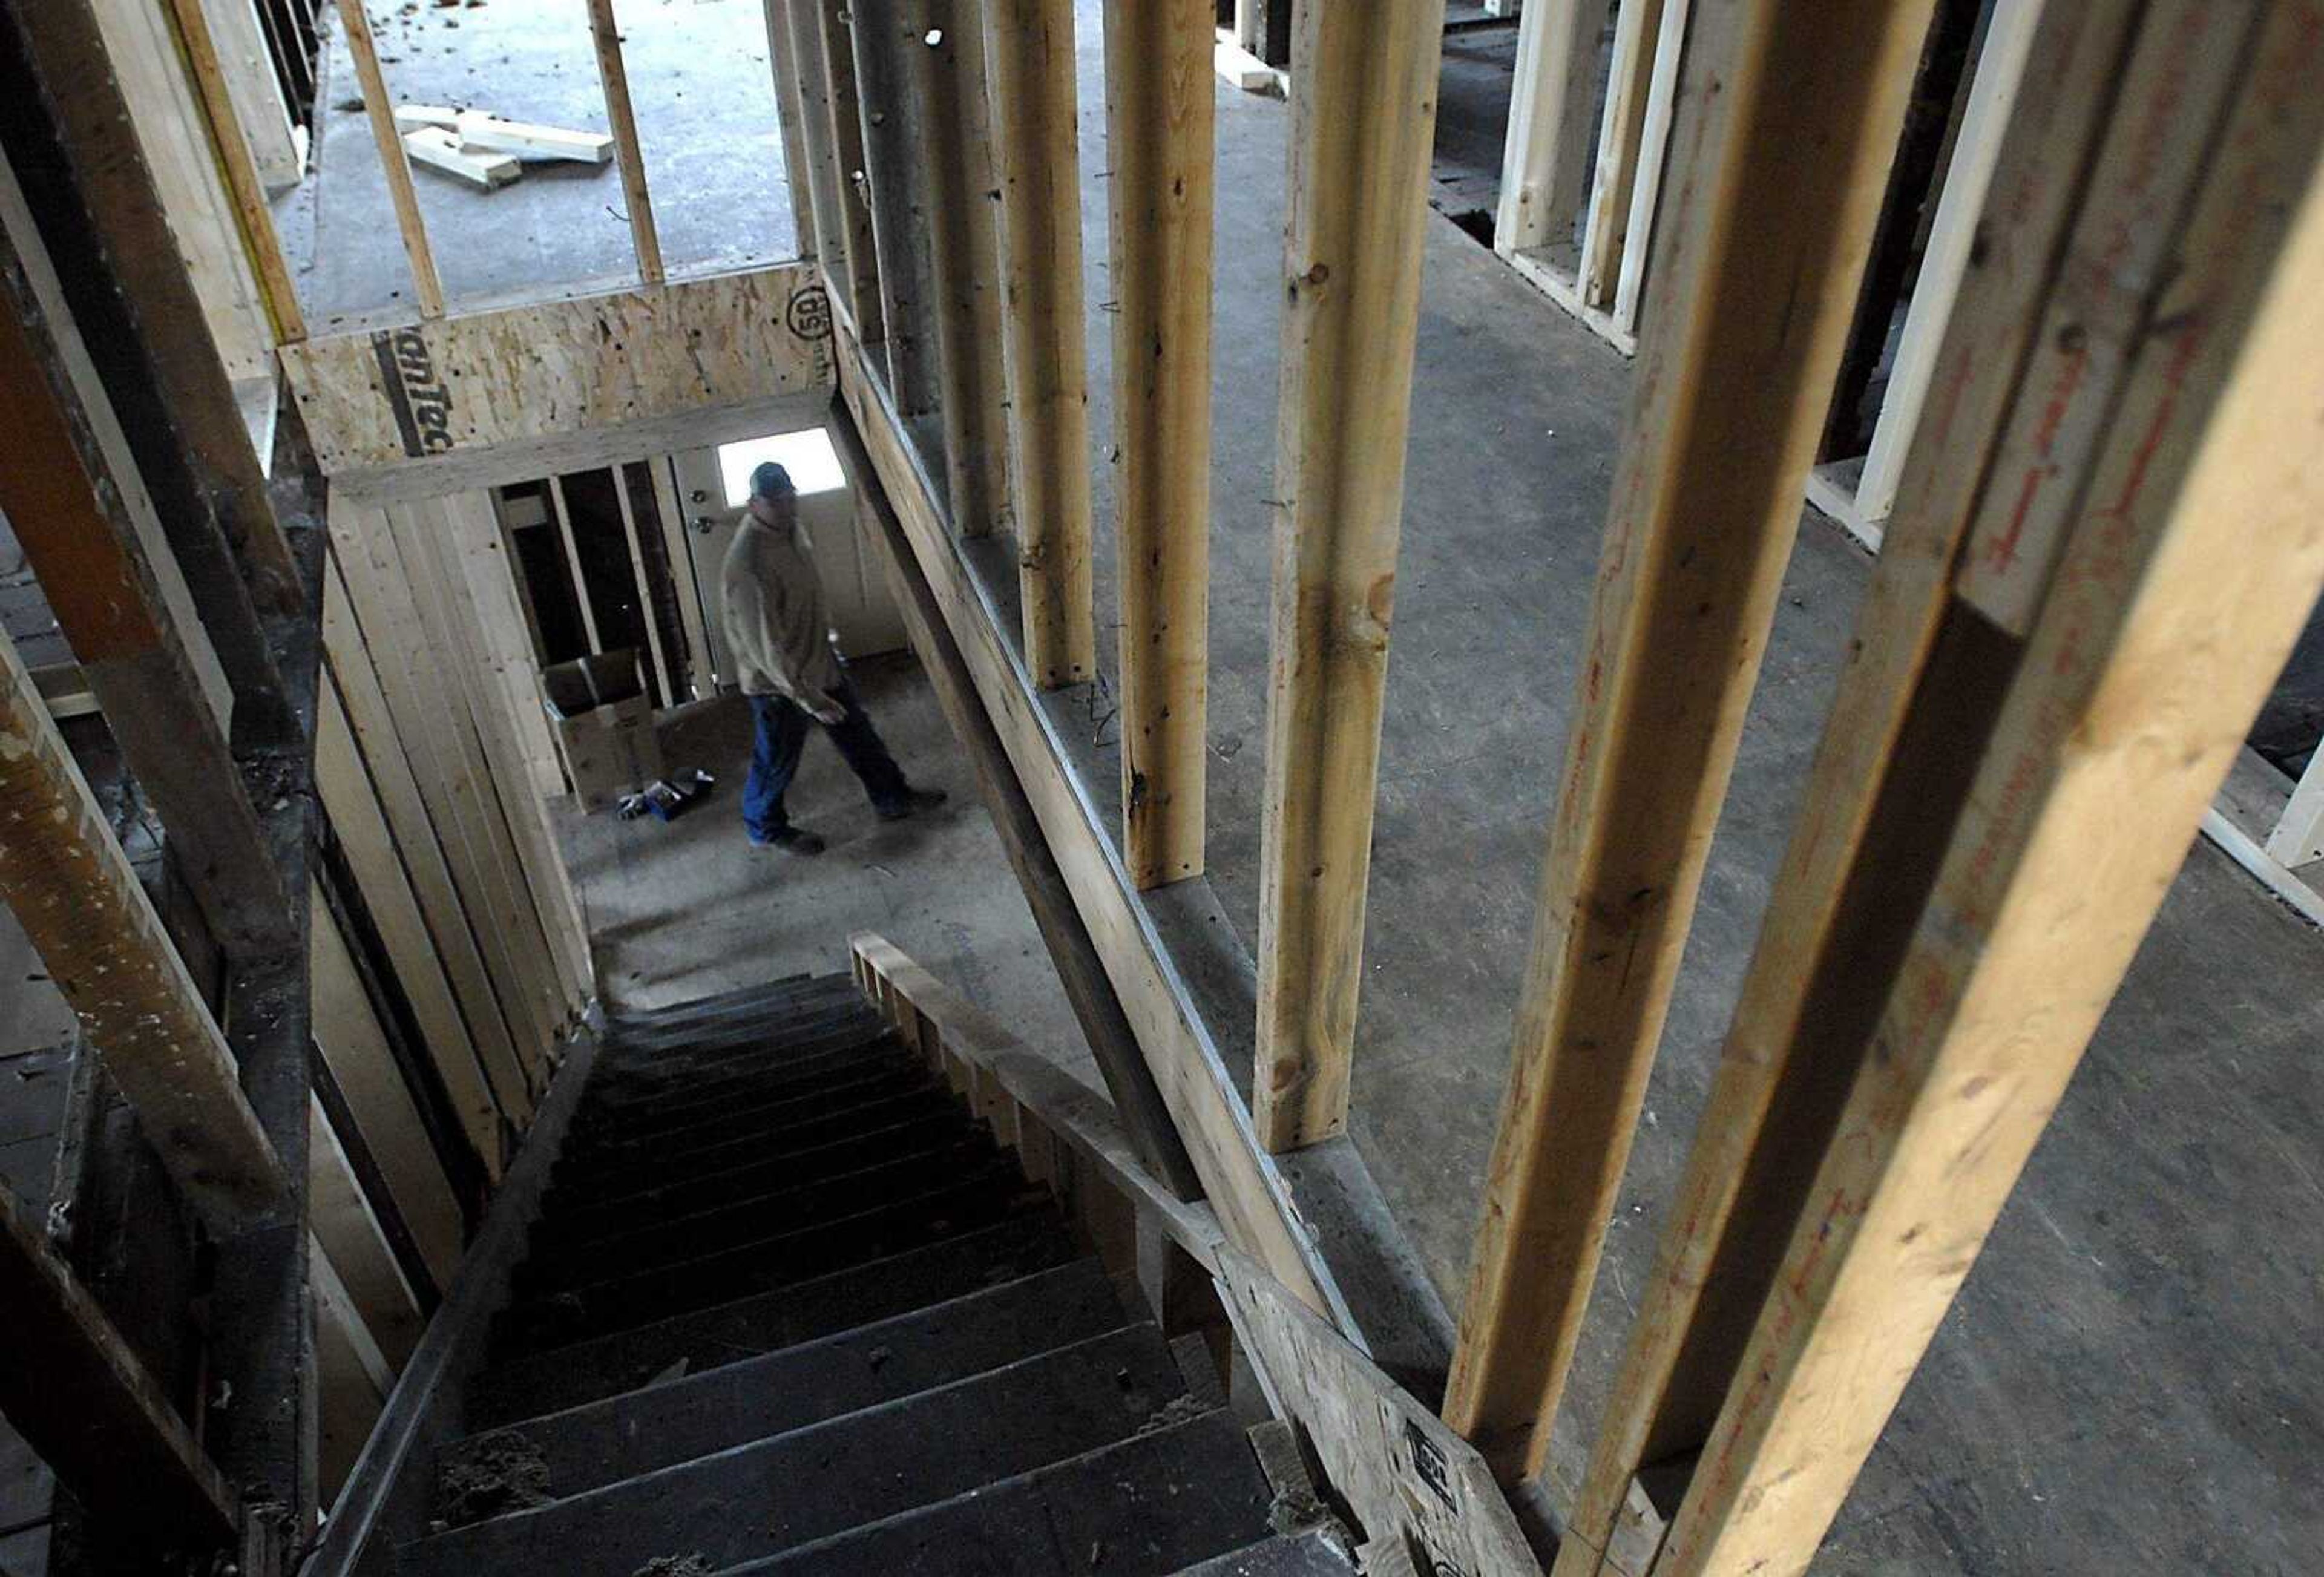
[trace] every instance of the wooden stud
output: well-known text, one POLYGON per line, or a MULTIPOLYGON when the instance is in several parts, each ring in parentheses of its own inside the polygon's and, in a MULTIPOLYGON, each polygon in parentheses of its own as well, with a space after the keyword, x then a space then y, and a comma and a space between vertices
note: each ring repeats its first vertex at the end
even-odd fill
POLYGON ((440 318, 446 313, 445 297, 414 187, 408 157, 393 116, 393 106, 363 0, 337 0, 337 11, 356 71, 358 86, 374 134, 411 273, 419 314, 422 319, 440 318))
POLYGON ((314 1358, 318 1383, 317 1409, 318 1489, 327 1503, 347 1479, 383 1407, 386 1395, 393 1388, 393 1370, 364 1319, 354 1293, 341 1278, 327 1254, 309 1250, 314 1303, 314 1358))
POLYGON ((559 476, 548 477, 549 495, 563 549, 563 558, 583 626, 590 654, 601 653, 606 650, 601 636, 583 566, 576 531, 559 476))
POLYGON ((1296 8, 1290 194, 1273 533, 1275 541, 1253 1116, 1264 1145, 1279 1153, 1333 1137, 1345 1130, 1414 360, 1443 7, 1441 0, 1401 0, 1361 11, 1306 0, 1296 8))
POLYGON ((334 680, 326 674, 318 700, 316 778, 325 809, 415 1019, 426 1049, 460 1118, 463 1130, 493 1182, 502 1172, 498 1108, 484 1073, 475 1041, 453 990, 446 959, 432 939, 410 873, 398 851, 381 799, 364 765, 334 680))
POLYGON ((1599 129, 1576 275, 1581 299, 1588 305, 1606 309, 1613 305, 1644 148, 1646 113, 1651 98, 1665 0, 1640 0, 1618 7, 1606 98, 1599 129))
POLYGON ((0 290, 0 390, 14 430, 11 464, 0 469, 0 503, 130 767, 161 816, 189 883, 218 944, 238 958, 281 948, 291 936, 290 902, 234 752, 228 687, 118 419, 61 299, 44 254, 23 249, 24 218, 11 188, 4 203, 9 222, 0 260, 12 263, 0 290))
POLYGON ((862 124, 848 17, 851 0, 804 0, 813 5, 818 52, 824 69, 826 115, 823 140, 836 172, 836 194, 842 209, 844 243, 838 267, 829 273, 844 310, 852 318, 864 344, 881 343, 886 329, 881 306, 879 270, 866 180, 862 124))
POLYGON ((1638 309, 1656 220, 1660 188, 1676 101, 1679 69, 1687 32, 1692 0, 1664 0, 1631 186, 1630 210, 1623 229, 1623 241, 1610 314, 1612 327, 1617 336, 1636 336, 1638 321, 1638 309))
POLYGON ((1888 518, 1895 505, 1907 444, 1920 427, 1920 415, 1931 390, 1939 344, 1965 280, 2006 126, 2020 102, 2019 91, 2042 7, 2029 5, 1995 8, 1971 72, 1959 131, 1943 169, 1941 186, 1873 434, 1855 492, 1855 515, 1876 528, 1888 518))
POLYGON ((656 679, 662 706, 676 706, 678 693, 675 677, 664 649, 658 613, 645 563, 641 531, 622 466, 609 468, 633 577, 633 589, 647 641, 647 658, 656 679))
POLYGON ((239 1534, 241 1509, 236 1491, 204 1452, 157 1381, 106 1314, 51 1248, 10 1190, 0 1186, 0 1305, 9 1310, 10 1361, 0 1365, 0 1401, 7 1419, 70 1491, 94 1512, 124 1516, 188 1549, 231 1545, 239 1534))
POLYGON ((1591 152, 1600 37, 1608 12, 1607 0, 1538 0, 1522 12, 1494 235, 1494 248, 1504 255, 1572 247, 1574 224, 1588 197, 1583 180, 1591 152))
POLYGON ((428 1269, 439 1286, 448 1285, 458 1266, 463 1228, 460 1208, 362 982, 351 952, 318 886, 309 890, 313 1038, 349 1110, 428 1269))
MULTIPOLYGON (((515 1041, 522 1022, 500 1001, 481 936, 492 929, 471 922, 467 900, 449 864, 456 835, 439 835, 395 724, 339 572, 329 565, 323 587, 322 632, 331 673, 407 873, 427 930, 454 990, 496 1105, 520 1128, 530 1117, 535 1102, 515 1041)), ((387 890, 366 883, 366 892, 387 890)))
POLYGON ((1873 7, 1820 0, 1781 7, 1699 14, 1687 52, 1670 186, 1681 197, 1662 240, 1609 523, 1499 1123, 1446 1404, 1447 1420, 1511 1479, 1540 1466, 1632 1137, 1734 754, 1801 512, 1800 498, 1845 337, 1931 7, 1928 0, 1873 7))
POLYGON ((1001 190, 1000 232, 1004 276, 1003 319, 1011 469, 1017 514, 1025 657, 1038 687, 1056 688, 1089 680, 1095 673, 1091 484, 1088 451, 1073 0, 986 0, 984 10, 994 156, 1001 190))
POLYGON ((136 1111, 158 1156, 190 1204, 220 1235, 227 1235, 292 1198, 280 1163, 236 1079, 235 1058, 111 829, 106 812, 83 778, 11 641, 0 636, 0 889, 114 1081, 136 1111))
POLYGON ((782 145, 786 186, 792 210, 798 257, 814 258, 820 256, 821 244, 809 156, 805 142, 806 91, 799 62, 794 56, 792 10, 809 0, 762 0, 763 30, 782 145))
POLYGON ((678 590, 681 617, 692 658, 689 689, 697 696, 712 693, 715 687, 715 649, 703 596, 704 576, 696 562, 692 537, 687 533, 686 513, 678 494, 669 457, 659 456, 648 462, 668 561, 680 579, 678 590))
POLYGON ((249 147, 253 164, 266 190, 293 188, 306 173, 305 138, 299 137, 290 103, 297 90, 291 71, 278 71, 258 0, 219 0, 205 12, 229 97, 228 104, 249 147))
POLYGON ((999 251, 997 188, 991 132, 982 19, 984 0, 913 0, 912 87, 924 104, 930 133, 927 171, 930 231, 936 285, 938 363, 948 511, 955 530, 967 538, 992 534, 1010 515, 1006 373, 1002 350, 1002 288, 999 251))
POLYGON ((1211 62, 1216 31, 1208 0, 1108 0, 1105 26, 1113 329, 1113 408, 1119 484, 1120 686, 1124 860, 1141 890, 1200 874, 1204 867, 1211 441, 1211 347, 1215 133, 1211 62))
POLYGON ((822 51, 820 0, 772 0, 782 10, 783 32, 779 46, 789 53, 798 91, 798 135, 817 260, 827 278, 843 275, 847 268, 848 218, 841 189, 842 175, 830 137, 830 88, 822 51))
MULTIPOLYGON (((1816 1153, 1851 1054, 1827 1050, 1840 1033, 1838 1019, 1811 991, 1821 960, 1849 957, 1868 968, 1879 937, 1867 925, 1895 906, 1869 907, 1910 879, 1903 855, 1869 843, 1884 792, 1899 807, 1928 798, 1969 754, 1957 739, 1930 738, 1914 747, 1935 760, 1899 758, 1908 705, 1934 658, 1954 558, 2013 397, 2083 189, 2071 173, 2101 132, 2133 27, 2130 11, 2047 6, 2030 55, 2024 107, 2009 125, 1978 228, 1984 239, 1938 355, 1936 375, 1950 397, 1924 417, 1902 483, 1890 549, 1878 561, 1804 797, 1819 812, 1798 825, 1781 868, 1705 1111, 1599 1430, 1554 1577, 1593 1577, 1637 1470, 1694 1450, 1707 1435, 1778 1250, 1799 1211, 1806 1178, 1784 1160, 1816 1153), (1841 881, 1852 862, 1874 872, 1854 895, 1841 881), (1804 1093, 1831 1092, 1821 1106, 1804 1093)), ((2129 143, 2195 134, 2175 108, 2123 131, 2129 143)))
POLYGON ((940 316, 931 252, 924 164, 935 136, 923 119, 928 108, 917 95, 908 53, 923 48, 911 17, 921 8, 917 2, 910 7, 851 5, 847 31, 853 53, 865 183, 872 214, 888 378, 891 397, 907 418, 932 417, 938 409, 940 390, 936 329, 940 316))
POLYGON ((171 0, 170 10, 206 115, 209 141, 237 217, 241 240, 277 344, 304 340, 307 331, 290 270, 281 245, 266 189, 227 85, 225 69, 202 0, 171 0))
POLYGON ((377 1215, 364 1194, 345 1148, 318 1102, 310 1110, 309 1168, 309 1222, 320 1252, 315 1258, 328 1261, 347 1290, 364 1325, 389 1361, 398 1366, 407 1360, 425 1328, 427 1314, 388 1242, 377 1215))
POLYGON ((665 272, 636 125, 612 0, 587 0, 592 36, 615 150, 640 278, 648 286, 662 283, 665 272))
POLYGON ((2324 49, 2310 13, 2261 7, 2255 49, 2213 34, 2236 60, 2231 116, 2135 351, 2021 644, 1987 624, 2012 655, 1985 695, 1987 734, 1956 816, 1928 836, 1938 867, 1896 966, 1869 978, 1849 960, 1829 961, 1871 1000, 1868 1045, 1790 1240, 1655 1572, 1661 1577, 1803 1571, 1963 1279, 2182 862, 2187 845, 2324 585, 2324 446, 2319 445, 2314 349, 2324 341, 2323 101, 2313 91, 2324 49))

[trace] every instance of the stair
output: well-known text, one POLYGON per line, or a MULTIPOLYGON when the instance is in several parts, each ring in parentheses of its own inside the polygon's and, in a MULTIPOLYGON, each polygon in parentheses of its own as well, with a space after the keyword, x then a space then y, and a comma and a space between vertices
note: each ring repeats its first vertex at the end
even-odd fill
POLYGON ((1351 1570, 1330 1542, 1290 1526, 1243 1429, 1218 1403, 1216 1379, 1122 1300, 1057 1208, 842 977, 793 980, 612 1025, 558 1159, 485 1370, 466 1389, 463 1437, 435 1453, 435 1530, 399 1552, 402 1577, 556 1572, 560 1577, 709 1577, 715 1573, 1207 1573, 1293 1577, 1351 1570))

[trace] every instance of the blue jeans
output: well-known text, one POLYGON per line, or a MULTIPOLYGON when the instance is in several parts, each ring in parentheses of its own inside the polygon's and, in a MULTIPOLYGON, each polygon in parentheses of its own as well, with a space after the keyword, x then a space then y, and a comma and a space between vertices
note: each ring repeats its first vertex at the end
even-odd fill
MULTIPOLYGON (((789 827, 782 800, 798 766, 813 716, 804 707, 781 696, 750 696, 754 718, 755 738, 752 759, 742 798, 743 816, 750 835, 757 842, 767 842, 789 827)), ((874 807, 885 812, 901 807, 909 790, 906 779, 862 709, 852 683, 844 675, 829 693, 844 709, 839 723, 823 725, 835 746, 862 783, 874 807)))

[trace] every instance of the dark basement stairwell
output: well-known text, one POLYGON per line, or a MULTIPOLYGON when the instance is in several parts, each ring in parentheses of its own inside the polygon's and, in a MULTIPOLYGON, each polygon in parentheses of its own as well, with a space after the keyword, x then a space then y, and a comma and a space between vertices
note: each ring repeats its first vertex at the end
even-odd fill
POLYGON ((843 976, 797 981, 613 1022, 581 1094, 482 1373, 466 1388, 463 1437, 407 1470, 434 1474, 434 1531, 401 1549, 403 1577, 707 1577, 707 1573, 1284 1574, 1350 1571, 1300 1474, 1283 1425, 1237 1421, 1200 1335, 1172 1341, 1124 1299, 1056 1205, 843 976))

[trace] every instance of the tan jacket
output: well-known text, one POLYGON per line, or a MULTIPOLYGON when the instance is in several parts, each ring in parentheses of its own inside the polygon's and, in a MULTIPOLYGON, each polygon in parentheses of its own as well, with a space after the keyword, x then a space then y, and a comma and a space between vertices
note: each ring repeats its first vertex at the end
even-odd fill
POLYGON ((721 576, 724 622, 742 691, 746 695, 781 695, 813 711, 831 708, 841 677, 823 589, 809 554, 809 540, 797 520, 795 505, 779 506, 754 498, 724 559, 721 576))

